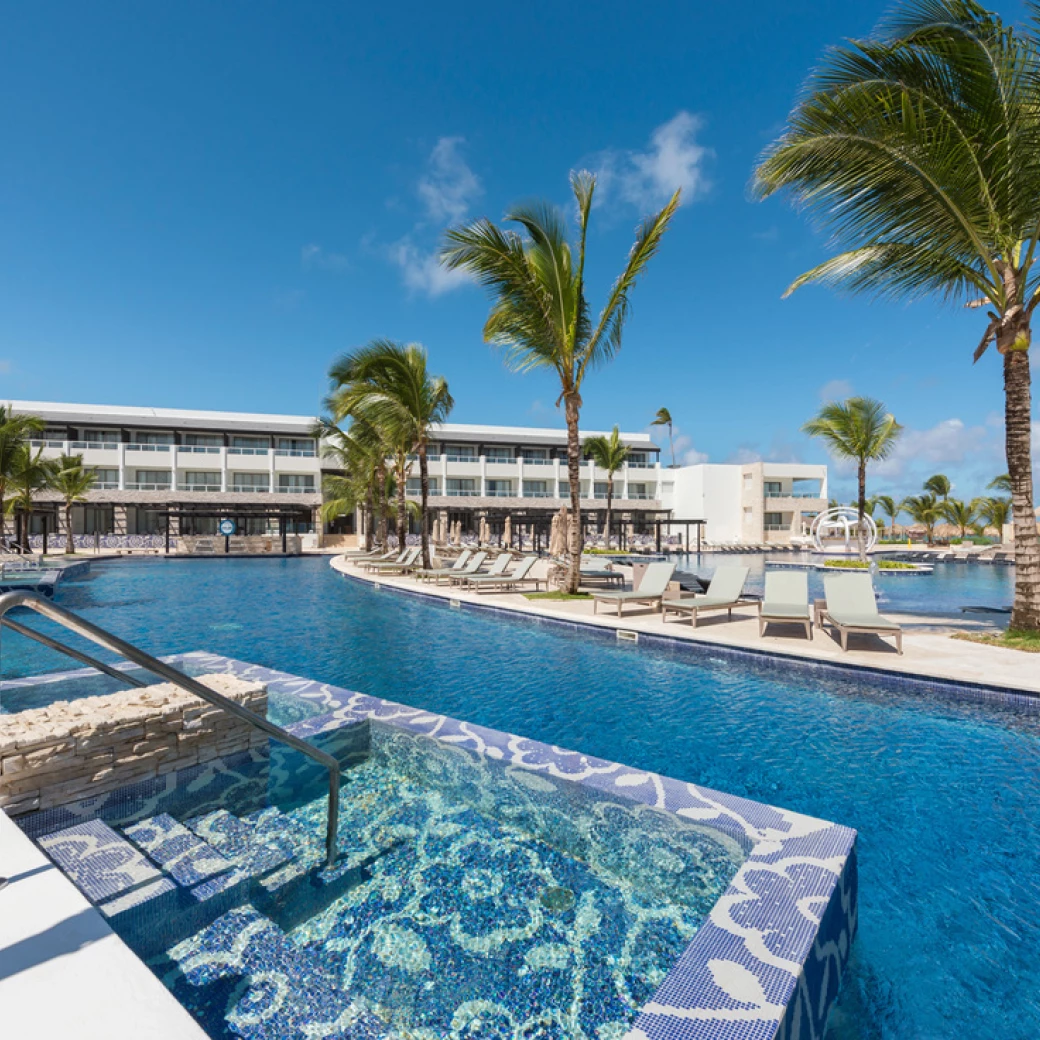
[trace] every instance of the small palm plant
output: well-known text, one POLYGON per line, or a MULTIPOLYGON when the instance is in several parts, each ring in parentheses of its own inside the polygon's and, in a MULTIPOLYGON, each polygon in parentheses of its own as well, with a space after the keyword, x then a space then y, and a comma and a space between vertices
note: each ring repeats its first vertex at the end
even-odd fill
POLYGON ((866 473, 868 462, 884 460, 891 454, 903 429, 892 415, 885 412, 883 404, 876 400, 864 397, 853 397, 841 402, 830 402, 822 407, 818 415, 803 426, 803 432, 824 441, 834 457, 855 461, 857 468, 858 489, 857 508, 858 513, 857 534, 860 558, 865 561, 866 557, 864 518, 867 512, 866 473))
POLYGON ((13 485, 15 462, 20 450, 34 434, 42 432, 46 424, 40 417, 12 413, 9 407, 0 405, 0 540, 2 542, 4 519, 9 511, 6 503, 8 492, 13 485))
POLYGON ((56 466, 48 486, 62 497, 63 503, 66 537, 65 554, 75 554, 72 518, 72 512, 74 505, 87 499, 87 495, 96 482, 96 474, 84 468, 82 455, 62 455, 56 462, 56 466))
POLYGON ((623 272, 612 286, 598 320, 591 320, 585 282, 586 240, 596 181, 588 171, 571 174, 571 187, 577 204, 578 239, 574 246, 568 241, 565 218, 547 202, 518 206, 506 214, 505 221, 518 224, 523 231, 503 230, 486 218, 448 231, 441 257, 447 268, 472 272, 494 298, 483 332, 485 341, 505 348, 509 365, 519 372, 547 368, 555 372, 561 388, 557 404, 563 403, 567 432, 567 456, 571 506, 569 513, 568 546, 569 561, 564 590, 576 594, 579 586, 581 542, 580 483, 581 444, 579 423, 584 381, 591 370, 612 358, 621 347, 633 287, 656 252, 681 199, 678 190, 664 208, 641 222, 623 272))
POLYGON ((876 495, 870 500, 872 504, 871 515, 873 516, 876 511, 879 511, 888 517, 889 522, 888 526, 893 537, 895 536, 896 526, 896 518, 900 511, 900 506, 891 495, 876 495))
POLYGON ((663 407, 658 410, 654 419, 651 423, 652 426, 662 425, 667 427, 668 431, 670 451, 670 468, 675 468, 675 462, 673 432, 673 421, 670 413, 667 408, 663 407))
POLYGON ((931 492, 920 495, 907 497, 901 504, 901 509, 908 514, 915 523, 921 525, 925 530, 927 544, 931 545, 934 541, 934 531, 936 525, 942 517, 941 504, 931 492))
POLYGON ((995 528, 999 540, 1003 541, 1003 528, 1009 521, 1011 514, 1011 500, 1007 497, 984 497, 975 500, 976 511, 980 520, 983 524, 983 533, 990 528, 995 528))
POLYGON ((13 457, 10 484, 13 495, 11 503, 19 522, 18 540, 21 552, 30 552, 29 539, 31 532, 31 522, 37 493, 50 487, 56 471, 56 460, 43 459, 43 447, 35 449, 27 442, 23 442, 16 450, 13 457))
POLYGON ((967 531, 975 523, 977 516, 977 507, 975 501, 968 503, 955 498, 947 498, 939 503, 940 512, 944 519, 959 530, 960 537, 962 541, 967 535, 967 531))
POLYGON ((942 474, 935 474, 924 482, 923 488, 927 492, 931 493, 944 502, 948 501, 952 489, 952 485, 948 477, 942 474))
POLYGON ((1001 360, 1005 405, 1005 442, 1015 527, 1016 568, 1011 630, 1040 631, 1040 547, 1033 498, 1030 368, 1031 324, 1040 299, 1040 165, 1036 161, 1040 124, 1040 46, 1035 33, 1013 27, 972 0, 905 0, 875 37, 831 49, 824 66, 810 79, 780 138, 766 152, 754 175, 759 196, 785 191, 829 227, 845 249, 795 279, 788 293, 812 281, 892 299, 932 298, 960 302, 987 315, 974 356, 976 362, 993 343, 1001 360))
POLYGON ((326 522, 360 511, 364 535, 364 548, 371 551, 376 523, 376 510, 379 499, 377 484, 380 467, 385 465, 382 446, 363 422, 354 422, 349 431, 341 430, 329 418, 319 422, 313 433, 322 445, 322 457, 333 463, 340 472, 327 473, 322 480, 323 491, 322 518, 326 522))
POLYGON ((629 455, 629 448, 620 440, 619 428, 616 424, 608 436, 595 436, 586 439, 584 447, 586 457, 591 459, 597 467, 607 471, 607 492, 605 522, 606 548, 610 549, 610 541, 612 506, 614 490, 614 474, 623 466, 629 455))

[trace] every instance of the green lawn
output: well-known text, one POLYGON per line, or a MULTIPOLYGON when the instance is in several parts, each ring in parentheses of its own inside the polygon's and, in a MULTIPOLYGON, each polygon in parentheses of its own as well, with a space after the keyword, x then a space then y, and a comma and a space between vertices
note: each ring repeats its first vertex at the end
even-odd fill
POLYGON ((577 600, 588 600, 592 598, 591 594, 585 593, 570 594, 560 590, 551 590, 542 592, 524 593, 526 599, 533 600, 552 600, 556 601, 577 600))
MULTIPOLYGON (((824 562, 827 568, 842 569, 867 569, 870 564, 857 560, 828 560, 824 562)), ((886 570, 912 570, 916 569, 915 565, 899 561, 885 560, 878 560, 879 569, 886 570)))
POLYGON ((1034 653, 1040 653, 1040 633, 1031 631, 1009 631, 1001 633, 955 633, 952 638, 1034 653))

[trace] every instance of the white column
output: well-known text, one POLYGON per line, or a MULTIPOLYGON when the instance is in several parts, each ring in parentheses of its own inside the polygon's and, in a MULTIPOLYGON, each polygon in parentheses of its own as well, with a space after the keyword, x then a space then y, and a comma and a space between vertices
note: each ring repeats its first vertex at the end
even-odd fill
POLYGON ((441 485, 443 493, 447 496, 448 488, 448 467, 447 454, 443 452, 440 457, 440 467, 441 485))
POLYGON ((276 474, 275 470, 276 460, 274 441, 269 449, 269 492, 274 493, 276 485, 276 474))
POLYGON ((126 480, 126 445, 121 442, 118 445, 118 490, 122 491, 125 490, 126 480))
POLYGON ((628 486, 629 484, 629 465, 627 461, 622 465, 622 492, 620 497, 625 500, 627 500, 629 496, 628 486))
POLYGON ((524 461, 522 455, 517 455, 516 460, 517 470, 518 474, 517 479, 517 497, 523 498, 524 496, 523 488, 524 472, 524 461))
POLYGON ((486 498, 487 492, 487 462, 486 455, 479 455, 480 470, 479 479, 479 495, 486 498))
POLYGON ((219 455, 220 463, 220 473, 221 479, 220 488, 221 492, 227 492, 228 486, 228 461, 227 446, 221 446, 219 455))
POLYGON ((171 490, 176 492, 177 486, 178 452, 176 444, 169 445, 170 459, 171 490))
POLYGON ((553 497, 558 499, 561 498, 560 481, 561 483, 561 466, 560 459, 557 457, 553 459, 553 479, 554 483, 553 492, 553 497))

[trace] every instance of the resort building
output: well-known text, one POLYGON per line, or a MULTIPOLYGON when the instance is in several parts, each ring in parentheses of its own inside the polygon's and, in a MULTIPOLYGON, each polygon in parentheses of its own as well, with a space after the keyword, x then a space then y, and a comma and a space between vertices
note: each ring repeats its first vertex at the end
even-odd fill
MULTIPOLYGON (((321 470, 318 446, 311 433, 312 417, 20 401, 9 404, 14 412, 40 416, 47 426, 33 443, 48 458, 77 453, 97 479, 85 502, 72 507, 73 536, 83 547, 164 546, 171 539, 210 539, 220 534, 220 522, 230 520, 236 539, 258 538, 257 550, 281 548, 278 538, 291 549, 316 543, 321 492, 321 470)), ((32 523, 33 544, 38 547, 46 536, 64 535, 63 511, 58 494, 42 490, 37 494, 32 523)), ((7 518, 6 534, 14 535, 13 519, 7 518)))

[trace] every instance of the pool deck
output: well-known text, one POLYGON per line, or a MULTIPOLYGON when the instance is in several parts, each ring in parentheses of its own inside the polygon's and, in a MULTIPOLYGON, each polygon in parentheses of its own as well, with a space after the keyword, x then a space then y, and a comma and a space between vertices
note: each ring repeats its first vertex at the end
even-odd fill
POLYGON ((806 640, 801 625, 788 626, 770 625, 762 638, 758 633, 757 608, 754 604, 735 610, 732 622, 723 611, 703 616, 695 630, 686 619, 663 622, 660 614, 641 607, 627 607, 622 617, 607 613, 593 614, 593 600, 533 601, 520 594, 484 594, 419 582, 409 577, 372 576, 361 571, 341 555, 332 559, 329 565, 346 576, 381 587, 512 611, 519 614, 736 649, 749 650, 797 659, 883 670, 924 679, 969 683, 1040 694, 1040 662, 1039 655, 950 638, 953 633, 992 631, 994 626, 981 620, 887 613, 904 628, 904 654, 898 655, 891 640, 868 635, 850 635, 848 652, 843 652, 835 634, 814 628, 812 642, 806 640))

